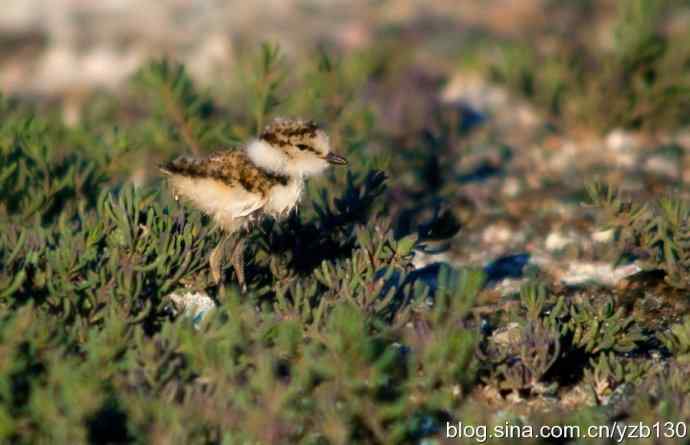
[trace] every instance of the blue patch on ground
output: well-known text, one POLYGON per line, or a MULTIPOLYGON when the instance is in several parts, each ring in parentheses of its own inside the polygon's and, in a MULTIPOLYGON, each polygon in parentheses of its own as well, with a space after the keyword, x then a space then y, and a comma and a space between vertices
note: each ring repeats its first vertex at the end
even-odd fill
POLYGON ((487 275, 487 283, 494 283, 502 280, 506 278, 521 278, 525 267, 529 262, 530 254, 526 253, 519 253, 521 254, 512 255, 499 258, 485 266, 484 270, 487 275))

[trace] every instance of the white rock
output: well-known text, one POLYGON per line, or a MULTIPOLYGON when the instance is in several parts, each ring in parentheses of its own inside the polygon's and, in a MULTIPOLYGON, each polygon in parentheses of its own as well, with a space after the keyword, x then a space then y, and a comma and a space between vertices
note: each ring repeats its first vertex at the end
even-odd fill
POLYGON ((513 177, 508 177, 504 182, 501 190, 504 195, 509 197, 513 197, 517 196, 520 192, 522 188, 520 182, 517 178, 513 177))
POLYGON ((614 129, 606 136, 606 144, 609 149, 616 151, 625 151, 639 147, 639 139, 632 133, 622 129, 614 129))
POLYGON ((499 329, 491 335, 491 340, 495 343, 504 346, 509 346, 516 343, 520 341, 522 331, 519 324, 516 322, 511 322, 504 327, 499 329))
POLYGON ((195 325, 203 319, 207 313, 216 308, 216 303, 209 295, 204 292, 174 292, 168 295, 175 305, 184 315, 192 318, 195 325))
POLYGON ((609 229, 607 230, 603 230, 594 232, 591 236, 593 241, 600 243, 604 243, 612 241, 614 236, 615 231, 613 229, 609 229))
POLYGON ((207 37, 205 41, 201 43, 200 48, 191 55, 187 61, 187 66, 192 76, 196 79, 210 80, 217 76, 229 67, 234 55, 234 50, 230 37, 224 33, 217 32, 207 37))
POLYGON ((523 284, 525 284, 529 278, 523 277, 521 278, 506 278, 489 287, 500 293, 502 297, 518 294, 523 284))
POLYGON ((484 230, 482 234, 482 240, 486 243, 504 243, 510 240, 513 236, 513 231, 509 228, 505 226, 501 225, 491 225, 484 230))
POLYGON ((558 232, 551 232, 547 237, 545 241, 545 246, 547 250, 554 251, 560 250, 564 248, 569 244, 570 244, 574 241, 572 237, 563 234, 558 232))
POLYGON ((37 69, 32 80, 33 87, 38 91, 45 93, 52 93, 66 89, 74 89, 86 86, 97 86, 109 88, 113 88, 121 84, 128 79, 145 60, 145 54, 140 51, 132 51, 122 54, 111 48, 100 47, 78 54, 74 49, 64 46, 56 46, 46 50, 39 61, 37 69))
POLYGON ((489 83, 480 76, 466 73, 459 73, 453 77, 441 93, 441 100, 446 103, 457 102, 463 102, 480 112, 485 113, 491 110, 499 108, 507 102, 509 96, 506 90, 489 83))
POLYGON ((631 264, 614 268, 610 263, 596 262, 592 263, 578 262, 571 263, 567 272, 561 277, 561 281, 568 285, 575 285, 590 282, 597 282, 606 285, 612 286, 622 279, 628 276, 633 275, 641 270, 636 264, 631 264))
POLYGON ((680 164, 676 161, 671 160, 667 157, 659 156, 653 156, 646 160, 644 165, 644 169, 649 172, 675 179, 679 178, 679 168, 680 164))

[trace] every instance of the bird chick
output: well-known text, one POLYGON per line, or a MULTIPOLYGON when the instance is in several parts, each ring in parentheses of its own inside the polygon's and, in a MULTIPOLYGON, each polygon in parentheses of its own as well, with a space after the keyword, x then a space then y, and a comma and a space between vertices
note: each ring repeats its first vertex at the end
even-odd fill
POLYGON ((226 235, 212 253, 210 259, 212 273, 216 282, 220 281, 220 257, 227 241, 233 237, 232 262, 240 287, 244 289, 244 232, 264 217, 283 218, 296 207, 302 195, 305 178, 324 172, 330 164, 347 165, 346 159, 332 152, 328 135, 315 122, 280 118, 272 121, 256 139, 250 141, 239 150, 223 151, 201 159, 182 156, 160 167, 167 176, 176 199, 180 197, 207 214, 225 231, 226 235))

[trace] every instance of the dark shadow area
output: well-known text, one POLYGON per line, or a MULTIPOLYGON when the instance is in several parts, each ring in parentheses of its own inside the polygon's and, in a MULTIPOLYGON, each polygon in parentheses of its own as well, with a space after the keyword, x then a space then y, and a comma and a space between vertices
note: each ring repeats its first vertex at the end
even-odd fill
POLYGON ((126 413, 119 405, 117 400, 110 398, 104 402, 103 406, 92 416, 87 420, 88 434, 88 442, 91 444, 121 444, 130 443, 134 440, 130 435, 127 426, 127 417, 126 413))
POLYGON ((410 272, 407 276, 401 286, 403 288, 409 284, 413 285, 418 282, 428 287, 429 287, 431 295, 434 295, 440 286, 439 279, 441 272, 446 268, 451 286, 455 278, 457 281, 457 271, 454 267, 447 263, 438 262, 410 272))
POLYGON ((568 333, 567 336, 561 338, 561 353, 551 368, 549 368, 542 378, 545 381, 553 381, 557 382, 559 387, 568 387, 576 385, 583 379, 584 371, 589 365, 589 361, 592 356, 582 349, 572 346, 572 334, 568 333))
POLYGON ((484 270, 487 275, 487 280, 486 285, 492 285, 506 278, 521 278, 525 267, 529 262, 530 254, 526 253, 521 253, 498 258, 486 266, 485 266, 484 270))
POLYGON ((458 113, 458 126, 461 132, 467 133, 477 127, 482 126, 488 118, 485 114, 473 108, 470 104, 463 102, 455 103, 454 106, 458 113))
MULTIPOLYGON (((332 206, 325 204, 315 208, 318 218, 306 222, 295 212, 286 221, 278 222, 269 219, 263 223, 255 235, 258 239, 258 248, 270 256, 279 258, 287 262, 287 266, 301 275, 308 275, 325 260, 332 261, 351 256, 356 242, 354 236, 356 226, 370 223, 373 204, 385 189, 385 174, 380 171, 371 171, 361 179, 348 172, 346 188, 341 197, 335 199, 332 206)), ((254 277, 267 275, 259 271, 267 265, 251 264, 249 273, 254 277)), ((326 191, 323 189, 322 202, 327 203, 326 191)))
POLYGON ((488 179, 488 178, 500 175, 502 171, 501 167, 487 161, 485 161, 479 164, 473 171, 468 173, 457 176, 457 181, 461 184, 472 182, 479 182, 488 179))
POLYGON ((513 150, 507 146, 501 146, 491 159, 487 159, 482 161, 470 171, 455 176, 455 181, 459 184, 465 184, 473 182, 481 182, 489 179, 493 177, 500 176, 505 174, 505 166, 513 157, 513 150))
POLYGON ((449 208, 449 204, 444 200, 439 198, 433 200, 426 206, 421 206, 413 207, 402 210, 396 219, 395 228, 395 235, 399 238, 406 236, 412 233, 418 233, 420 241, 431 241, 448 240, 457 235, 463 225, 461 223, 453 211, 449 208))

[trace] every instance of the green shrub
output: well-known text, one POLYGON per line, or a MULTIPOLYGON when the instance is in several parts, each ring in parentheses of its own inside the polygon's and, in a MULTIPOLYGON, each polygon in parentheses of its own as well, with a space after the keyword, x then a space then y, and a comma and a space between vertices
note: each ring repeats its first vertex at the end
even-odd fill
MULTIPOLYGON (((425 434, 416 419, 434 419, 459 407, 474 380, 476 333, 463 326, 484 278, 479 271, 463 271, 437 290, 413 279, 412 254, 418 246, 418 234, 395 237, 390 219, 381 214, 385 175, 357 166, 347 175, 332 175, 308 187, 313 202, 281 224, 268 221, 251 234, 248 270, 249 291, 240 297, 233 288, 217 288, 211 281, 207 258, 221 235, 205 217, 172 201, 157 184, 134 187, 123 173, 150 153, 187 150, 205 152, 227 142, 227 124, 213 112, 209 97, 196 91, 183 67, 161 60, 141 69, 134 86, 154 99, 149 116, 115 134, 95 122, 69 129, 54 120, 42 121, 25 110, 4 108, 0 134, 2 220, 0 228, 0 441, 16 443, 150 442, 211 443, 221 442, 304 443, 400 443, 425 434), (172 311, 171 291, 206 291, 220 305, 199 323, 172 311), (409 328, 410 324, 429 326, 430 331, 409 328)), ((256 96, 253 130, 275 109, 278 82, 256 96)), ((348 143, 357 144, 367 127, 359 127, 364 111, 351 109, 340 124, 351 131, 348 143)), ((273 77, 275 50, 266 46, 260 76, 273 77)))
POLYGON ((604 228, 613 230, 615 239, 621 256, 634 255, 642 268, 650 270, 662 270, 666 273, 665 280, 672 286, 682 289, 688 289, 690 281, 690 246, 687 235, 690 212, 685 202, 674 197, 662 198, 655 202, 641 203, 623 199, 615 189, 592 183, 588 188, 590 199, 593 205, 601 209, 604 228))
POLYGON ((611 27, 613 46, 609 49, 592 42, 597 29, 586 24, 594 22, 591 8, 583 8, 582 27, 551 36, 556 44, 549 52, 539 50, 539 41, 519 45, 509 41, 501 47, 500 54, 489 67, 490 74, 498 82, 506 85, 544 109, 549 114, 580 125, 605 130, 617 127, 652 130, 677 128, 688 123, 690 80, 688 68, 690 61, 690 31, 673 36, 662 28, 667 18, 685 11, 687 7, 682 1, 668 0, 618 0, 615 24, 611 27))
MULTIPOLYGON (((136 119, 112 113, 122 99, 104 95, 80 124, 67 128, 53 113, 32 110, 8 98, 0 103, 0 443, 414 443, 442 434, 444 422, 470 418, 497 421, 476 395, 496 393, 499 403, 548 401, 583 387, 601 403, 626 384, 641 384, 668 402, 646 397, 631 410, 636 419, 667 411, 678 417, 688 412, 685 399, 672 396, 682 385, 685 327, 675 325, 667 334, 643 332, 639 319, 618 301, 606 299, 590 288, 584 300, 533 281, 523 286, 517 302, 509 295, 487 312, 474 303, 487 294, 485 273, 473 268, 454 269, 447 265, 416 270, 413 258, 426 239, 454 235, 459 225, 448 213, 422 228, 396 221, 387 181, 399 186, 401 164, 391 162, 385 173, 367 146, 378 138, 376 116, 362 99, 360 91, 389 60, 373 51, 336 59, 319 52, 300 72, 289 72, 275 47, 264 46, 242 92, 226 97, 214 90, 200 92, 182 67, 170 61, 154 61, 135 76, 131 91, 148 100, 136 103, 136 119), (332 172, 307 184, 308 199, 285 221, 265 221, 248 235, 246 293, 238 294, 228 263, 223 270, 228 286, 219 286, 211 279, 207 257, 222 235, 205 216, 174 201, 154 172, 155 162, 174 154, 229 148, 255 133, 271 117, 280 113, 307 114, 326 115, 352 165, 348 172, 332 172), (628 355, 646 354, 654 336, 674 355, 666 381, 658 368, 640 366, 628 355), (194 319, 175 309, 171 293, 202 293, 214 300, 217 307, 194 319)), ((684 262, 686 209, 681 204, 635 206, 595 188, 595 201, 608 211, 624 245, 635 245, 652 267, 665 269, 671 282, 686 289, 684 262)), ((429 141, 411 141, 440 150, 461 134, 449 117, 429 141)), ((411 179, 434 195, 423 205, 454 193, 453 181, 443 184, 422 178, 411 179)), ((609 420, 610 413, 589 408, 571 413, 572 421, 609 420)), ((441 151, 430 151, 419 158, 428 161, 441 151)))

